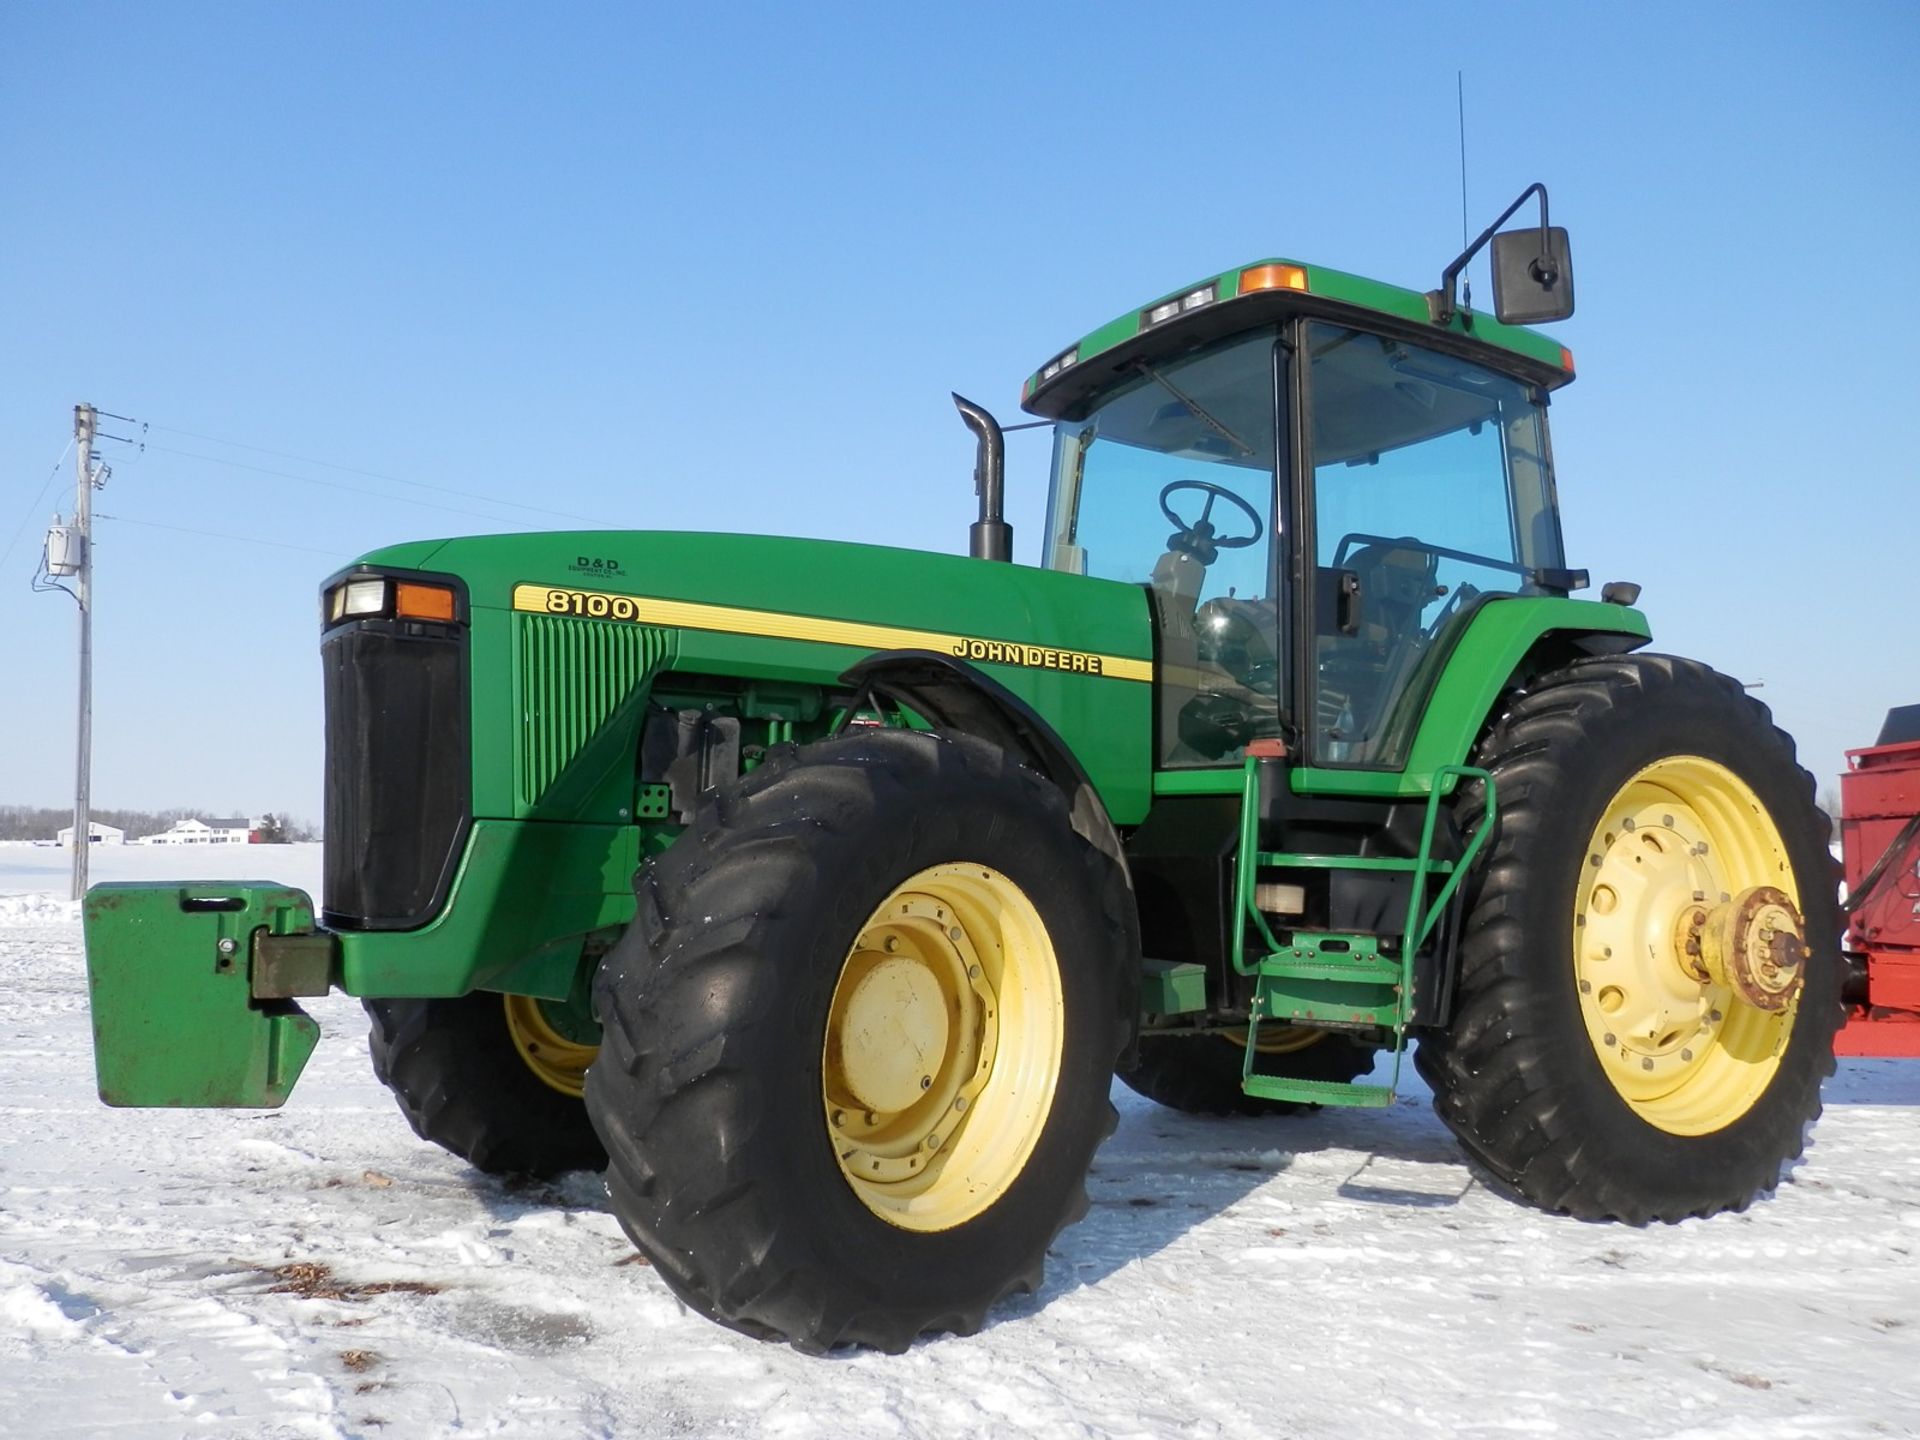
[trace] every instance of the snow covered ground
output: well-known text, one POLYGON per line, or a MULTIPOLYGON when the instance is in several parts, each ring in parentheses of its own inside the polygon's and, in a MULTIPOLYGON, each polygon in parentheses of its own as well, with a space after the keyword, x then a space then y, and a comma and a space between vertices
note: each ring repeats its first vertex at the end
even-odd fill
MULTIPOLYGON (((1042 1294, 1004 1304, 977 1338, 925 1340, 906 1356, 815 1359, 741 1338, 686 1313, 625 1243, 592 1175, 516 1189, 416 1140, 371 1074, 358 1004, 339 997, 309 1004, 327 1033, 292 1102, 278 1113, 107 1110, 94 1097, 81 941, 59 851, 0 848, 0 1436, 1037 1436, 1363 1436, 1847 1437, 1920 1434, 1920 1063, 1844 1062, 1808 1158, 1772 1198, 1745 1214, 1644 1232, 1547 1218, 1490 1193, 1464 1164, 1417 1085, 1392 1110, 1235 1122, 1183 1118, 1117 1090, 1122 1125, 1097 1160, 1091 1215, 1059 1239, 1042 1294)), ((317 846, 223 852, 99 850, 93 878, 176 875, 318 882, 317 846)))

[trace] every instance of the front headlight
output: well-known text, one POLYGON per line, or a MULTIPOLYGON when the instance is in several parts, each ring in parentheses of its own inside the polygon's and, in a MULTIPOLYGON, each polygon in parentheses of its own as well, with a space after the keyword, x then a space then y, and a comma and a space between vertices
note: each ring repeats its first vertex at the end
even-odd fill
POLYGON ((323 591, 323 623, 329 626, 357 618, 389 618, 454 623, 461 619, 461 605, 456 586, 411 578, 363 575, 345 580, 323 591))
POLYGON ((379 579, 349 581, 338 590, 340 601, 340 618, 381 614, 387 606, 387 581, 379 579))

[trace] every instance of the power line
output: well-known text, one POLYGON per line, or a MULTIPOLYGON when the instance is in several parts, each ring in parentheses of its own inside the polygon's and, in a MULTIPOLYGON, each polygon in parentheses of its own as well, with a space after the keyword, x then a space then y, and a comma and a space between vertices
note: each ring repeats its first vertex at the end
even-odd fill
POLYGON ((532 528, 530 522, 380 491, 215 456, 181 450, 149 442, 148 448, 158 452, 312 485, 439 511, 483 519, 495 524, 532 528))
POLYGON ((224 540, 251 546, 261 545, 319 555, 335 559, 343 558, 344 552, 297 545, 276 541, 212 531, 101 513, 96 513, 94 518, 144 527, 224 540))
POLYGON ((597 518, 493 497, 452 487, 422 482, 354 466, 319 459, 152 422, 147 422, 152 429, 304 464, 456 496, 489 504, 598 525, 606 523, 597 518))
POLYGON ((72 447, 72 442, 71 438, 55 460, 47 477, 4 551, 0 551, 0 566, 4 566, 14 547, 31 522, 35 513, 40 507, 47 493, 72 447))

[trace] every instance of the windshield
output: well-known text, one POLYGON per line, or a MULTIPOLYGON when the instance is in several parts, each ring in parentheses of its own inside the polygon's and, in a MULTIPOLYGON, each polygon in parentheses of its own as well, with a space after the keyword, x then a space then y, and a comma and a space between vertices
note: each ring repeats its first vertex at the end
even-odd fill
POLYGON ((1174 360, 1143 365, 1085 419, 1056 426, 1046 566, 1151 587, 1160 635, 1161 693, 1160 747, 1162 764, 1206 764, 1237 758, 1248 738, 1277 732, 1276 607, 1271 597, 1276 431, 1274 332, 1262 330, 1174 360))
MULTIPOLYGON (((1049 514, 1047 567, 1139 584, 1150 583, 1173 525, 1161 511, 1161 491, 1191 478, 1230 490, 1264 521, 1270 509, 1275 441, 1271 335, 1263 332, 1170 364, 1139 367, 1137 378, 1118 390, 1084 420, 1057 425, 1049 514)), ((1264 593, 1267 583, 1265 545, 1226 550, 1207 570, 1202 594, 1264 593)), ((1253 528, 1239 507, 1217 497, 1212 518, 1219 533, 1253 528)), ((1170 497, 1176 509, 1197 513, 1206 496, 1195 490, 1196 504, 1183 492, 1170 497)))

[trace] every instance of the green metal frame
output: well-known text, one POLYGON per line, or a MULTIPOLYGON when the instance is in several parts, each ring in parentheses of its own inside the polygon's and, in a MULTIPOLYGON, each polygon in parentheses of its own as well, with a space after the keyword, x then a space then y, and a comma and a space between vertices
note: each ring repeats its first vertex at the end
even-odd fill
POLYGON ((1484 769, 1460 764, 1441 765, 1429 775, 1419 849, 1412 858, 1314 855, 1259 850, 1259 756, 1248 756, 1243 766, 1241 822, 1236 860, 1232 963, 1237 973, 1257 978, 1249 1018, 1242 1086, 1248 1093, 1272 1099, 1375 1106, 1389 1104, 1397 1088, 1413 1000, 1413 970, 1416 954, 1431 936, 1491 832, 1496 803, 1494 778, 1484 769), (1295 930, 1291 942, 1283 945, 1256 904, 1256 878, 1261 867, 1411 873, 1413 882, 1397 960, 1384 954, 1378 936, 1295 930), (1386 1087, 1261 1075, 1257 1069, 1259 1027, 1263 1019, 1369 1025, 1391 1030, 1394 1038, 1392 1079, 1386 1087), (1462 779, 1482 784, 1482 812, 1457 861, 1435 859, 1432 846, 1442 803, 1462 779), (1265 954, 1250 958, 1246 950, 1249 925, 1265 948, 1265 954), (1447 877, 1430 903, 1426 897, 1432 877, 1447 877))
MULTIPOLYGON (((1128 311, 1083 336, 1069 349, 1078 367, 1151 329, 1144 317, 1153 305, 1203 289, 1217 296, 1204 311, 1284 299, 1328 301, 1417 326, 1434 334, 1470 340, 1548 370, 1557 385, 1573 380, 1570 353, 1551 335, 1529 328, 1502 324, 1493 315, 1460 310, 1444 325, 1433 324, 1425 293, 1330 268, 1280 257, 1268 257, 1187 284, 1148 304, 1128 311), (1305 292, 1265 290, 1241 295, 1240 284, 1243 273, 1277 265, 1294 266, 1305 273, 1305 292)), ((1023 383, 1022 401, 1030 402, 1052 382, 1037 370, 1023 383)), ((1181 328, 1178 321, 1159 327, 1171 331, 1181 328)), ((1181 318, 1191 320, 1200 312, 1190 312, 1181 318)))

